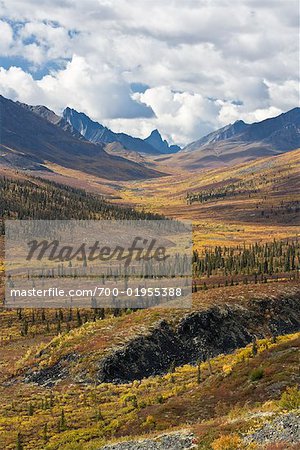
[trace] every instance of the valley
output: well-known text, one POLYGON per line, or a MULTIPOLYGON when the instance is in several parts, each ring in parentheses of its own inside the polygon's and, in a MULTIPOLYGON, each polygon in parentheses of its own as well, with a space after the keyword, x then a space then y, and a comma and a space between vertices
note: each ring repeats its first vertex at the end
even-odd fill
POLYGON ((76 170, 49 163, 46 165, 52 172, 34 171, 19 172, 11 168, 0 168, 0 173, 8 176, 25 178, 32 176, 46 179, 76 188, 83 188, 88 192, 102 196, 108 201, 123 206, 127 206, 184 220, 192 221, 194 228, 194 240, 196 248, 207 246, 261 242, 298 236, 300 192, 299 176, 300 164, 300 149, 275 157, 261 158, 255 161, 221 169, 205 169, 200 172, 188 172, 167 167, 162 162, 152 161, 153 166, 162 172, 169 172, 169 175, 152 180, 126 181, 110 181, 76 170), (212 197, 203 202, 197 201, 196 197, 203 192, 212 197), (214 198, 214 192, 223 192, 219 198, 214 198), (236 190, 230 194, 233 185, 236 190))
MULTIPOLYGON (((181 441, 182 449, 217 450, 247 450, 296 449, 298 444, 297 427, 299 420, 299 365, 300 175, 300 149, 296 148, 273 154, 230 162, 202 167, 190 167, 185 149, 168 154, 171 147, 154 133, 151 141, 163 146, 164 152, 139 152, 126 148, 119 142, 91 143, 68 123, 44 107, 15 106, 12 102, 5 106, 14 111, 30 130, 34 123, 43 124, 43 131, 37 139, 7 121, 5 140, 0 147, 0 215, 1 219, 0 254, 1 303, 4 298, 3 275, 4 235, 4 219, 12 219, 151 220, 165 217, 193 222, 193 287, 191 309, 154 308, 135 310, 127 308, 10 309, 0 306, 0 392, 1 396, 0 447, 6 450, 98 450, 109 448, 117 450, 134 450, 164 442, 162 449, 173 449, 181 441), (269 448, 268 431, 274 438, 269 448), (187 165, 178 163, 183 158, 187 160, 187 165)), ((94 139, 104 132, 110 141, 112 132, 92 122, 90 132, 94 139)), ((232 130, 225 129, 225 137, 231 139, 232 130)), ((214 136, 202 144, 212 146, 214 136)), ((129 140, 133 146, 142 142, 129 140)))
POLYGON ((299 0, 210 0, 172 1, 126 0, 0 0, 0 450, 300 450, 300 177, 299 0))

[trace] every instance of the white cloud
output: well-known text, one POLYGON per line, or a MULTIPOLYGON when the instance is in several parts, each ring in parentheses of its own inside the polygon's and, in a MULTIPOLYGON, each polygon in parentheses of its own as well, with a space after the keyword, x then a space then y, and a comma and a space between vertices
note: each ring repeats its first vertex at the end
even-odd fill
POLYGON ((103 65, 100 70, 90 66, 83 57, 75 55, 67 64, 65 69, 55 71, 39 80, 34 80, 32 75, 17 67, 11 67, 7 70, 0 68, 0 93, 11 97, 13 92, 13 99, 32 104, 43 103, 57 112, 60 113, 65 106, 70 106, 86 113, 92 117, 99 120, 111 119, 120 117, 131 118, 144 116, 149 117, 154 113, 148 108, 132 100, 129 86, 125 83, 108 67, 103 65))
POLYGON ((9 24, 1 20, 0 21, 0 37, 1 35, 0 44, 0 53, 6 56, 8 54, 10 46, 12 45, 13 41, 13 33, 12 29, 9 24))
POLYGON ((31 103, 45 103, 57 112, 67 105, 85 112, 116 130, 144 136, 154 128, 159 128, 164 136, 181 143, 186 143, 217 127, 241 118, 248 121, 256 120, 288 110, 298 104, 299 53, 298 28, 298 0, 242 0, 235 2, 228 0, 192 0, 185 2, 174 0, 163 3, 159 0, 32 0, 1 0, 0 15, 11 22, 0 21, 0 53, 4 56, 10 55, 14 66, 14 57, 24 57, 26 62, 22 69, 12 68, 0 72, 0 93, 31 103), (144 93, 131 96, 130 83, 142 83, 150 87, 144 93), (36 70, 49 71, 40 79, 34 79, 36 70), (151 117, 151 108, 156 113, 151 117))
POLYGON ((17 100, 28 103, 35 104, 42 104, 47 102, 47 99, 44 95, 43 91, 39 87, 37 83, 32 77, 29 73, 24 72, 21 68, 17 67, 11 67, 8 69, 0 68, 0 94, 10 98, 15 101, 17 100))
POLYGON ((251 112, 247 112, 243 106, 244 105, 237 105, 230 103, 226 102, 218 101, 220 108, 218 116, 218 121, 220 126, 224 126, 228 124, 228 123, 232 123, 238 120, 243 120, 247 123, 251 123, 261 121, 267 118, 274 117, 280 114, 283 111, 280 109, 272 106, 265 108, 258 108, 251 112))
POLYGON ((199 94, 184 92, 173 92, 169 86, 161 86, 159 87, 147 89, 143 94, 135 93, 134 98, 150 107, 156 115, 156 119, 152 120, 153 126, 163 129, 165 137, 174 142, 178 142, 182 144, 189 139, 193 140, 202 135, 208 133, 213 129, 216 115, 219 109, 215 102, 206 98, 199 94))
POLYGON ((291 105, 299 106, 299 84, 298 80, 290 80, 285 81, 281 83, 277 83, 266 81, 268 88, 271 103, 279 106, 283 110, 289 109, 291 105))
MULTIPOLYGON (((72 57, 72 39, 68 33, 67 29, 61 26, 54 26, 50 23, 32 22, 27 22, 21 29, 19 35, 20 39, 24 41, 32 39, 35 41, 31 46, 34 45, 38 48, 39 53, 33 53, 30 48, 26 55, 26 58, 34 63, 39 64, 45 63, 49 60, 58 60, 72 57)), ((30 46, 30 45, 25 45, 26 50, 30 46)))

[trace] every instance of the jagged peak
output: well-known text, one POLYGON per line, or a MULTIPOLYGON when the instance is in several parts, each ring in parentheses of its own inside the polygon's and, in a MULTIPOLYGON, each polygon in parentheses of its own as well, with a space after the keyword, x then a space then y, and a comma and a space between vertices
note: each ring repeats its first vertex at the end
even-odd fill
POLYGON ((152 130, 152 131, 150 135, 151 136, 155 136, 156 135, 161 137, 161 135, 159 131, 157 130, 159 129, 156 129, 152 130))

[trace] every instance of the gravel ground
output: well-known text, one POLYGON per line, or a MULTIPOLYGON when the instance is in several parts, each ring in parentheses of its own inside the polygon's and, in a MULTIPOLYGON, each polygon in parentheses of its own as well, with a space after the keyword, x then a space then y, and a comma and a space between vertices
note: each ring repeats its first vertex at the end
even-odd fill
POLYGON ((267 423, 260 429, 244 438, 245 442, 252 442, 254 441, 262 444, 270 442, 281 442, 296 443, 300 442, 300 413, 298 412, 296 413, 292 412, 280 416, 276 418, 272 421, 267 423))
POLYGON ((196 447, 193 443, 194 437, 192 433, 188 432, 176 432, 172 433, 160 435, 154 438, 124 442, 110 445, 106 445, 98 449, 100 450, 176 450, 184 450, 195 449, 196 447))

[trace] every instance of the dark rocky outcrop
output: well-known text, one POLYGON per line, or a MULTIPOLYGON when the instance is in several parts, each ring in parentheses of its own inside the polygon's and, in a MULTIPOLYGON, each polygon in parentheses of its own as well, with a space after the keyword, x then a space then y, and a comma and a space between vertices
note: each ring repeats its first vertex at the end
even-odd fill
MULTIPOLYGON (((191 363, 224 353, 229 353, 248 344, 255 338, 261 338, 265 336, 280 335, 295 332, 300 329, 300 299, 299 290, 288 296, 279 298, 254 300, 243 306, 235 304, 212 307, 206 310, 193 312, 185 316, 176 327, 172 327, 169 323, 163 320, 147 334, 132 339, 123 347, 113 350, 100 360, 95 368, 98 382, 111 382, 118 383, 129 382, 151 376, 168 372, 171 367, 191 363)), ((73 361, 85 356, 68 354, 54 365, 35 372, 31 372, 25 377, 25 381, 49 386, 69 376, 69 369, 73 361)), ((85 372, 77 378, 77 382, 91 382, 85 372)))
POLYGON ((75 353, 70 353, 61 358, 60 360, 51 366, 42 369, 38 371, 30 372, 26 375, 24 381, 27 383, 32 382, 47 387, 51 387, 56 384, 56 383, 65 379, 69 376, 69 368, 71 363, 78 360, 78 355, 75 353))
POLYGON ((198 360, 205 360, 208 355, 213 356, 223 353, 229 353, 236 349, 244 346, 251 342, 254 337, 260 338, 269 334, 279 335, 294 332, 300 329, 300 323, 299 296, 271 300, 262 300, 250 302, 247 307, 235 306, 214 307, 204 311, 192 313, 183 318, 175 330, 163 320, 152 332, 145 336, 133 339, 125 346, 106 357, 99 363, 98 376, 99 382, 125 382, 167 372, 172 365, 178 366, 183 364, 194 363, 198 360))

